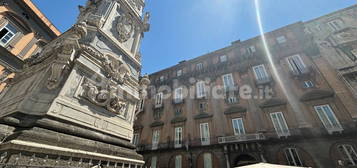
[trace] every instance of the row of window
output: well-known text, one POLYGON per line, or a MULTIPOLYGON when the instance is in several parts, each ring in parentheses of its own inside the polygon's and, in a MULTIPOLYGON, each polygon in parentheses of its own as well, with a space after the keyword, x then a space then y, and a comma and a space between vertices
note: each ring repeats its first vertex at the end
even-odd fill
MULTIPOLYGON (((340 154, 342 159, 341 161, 343 166, 357 166, 357 154, 353 146, 349 144, 342 144, 337 146, 338 151, 340 154)), ((302 160, 298 149, 294 147, 289 147, 284 149, 285 158, 290 166, 306 166, 303 160, 302 160)), ((211 153, 204 153, 203 156, 203 167, 206 168, 212 168, 213 162, 211 153)), ((175 158, 175 168, 182 168, 182 156, 180 155, 176 155, 175 158)), ((157 166, 157 156, 153 156, 151 159, 151 168, 156 168, 157 166)))
MULTIPOLYGON (((355 151, 355 150, 352 145, 348 144, 342 144, 337 146, 337 149, 341 156, 342 160, 340 160, 344 163, 340 163, 341 165, 346 166, 357 166, 357 154, 355 151)), ((287 160, 289 165, 294 166, 306 166, 301 158, 297 148, 290 148, 292 147, 284 149, 284 152, 286 159, 287 160)))
MULTIPOLYGON (((320 120, 326 129, 330 134, 334 132, 339 132, 343 130, 341 125, 330 106, 327 104, 325 105, 313 106, 320 120)), ((290 133, 288 125, 282 112, 274 112, 269 114, 273 125, 276 132, 279 137, 283 137, 290 136, 290 133)), ((200 123, 199 130, 200 128, 200 135, 201 145, 210 145, 210 129, 208 123, 200 123)), ((243 118, 236 118, 232 120, 232 124, 234 135, 242 135, 246 134, 244 125, 243 118)), ((183 133, 183 127, 175 127, 174 146, 178 148, 182 147, 183 133)), ((158 147, 160 136, 160 129, 154 129, 152 136, 152 150, 156 150, 158 147)), ((139 141, 139 134, 134 134, 133 144, 137 145, 139 141)))
MULTIPOLYGON (((204 153, 203 156, 203 167, 206 168, 213 168, 213 163, 212 154, 210 153, 204 153)), ((175 158, 174 162, 175 164, 175 168, 182 168, 182 156, 180 155, 176 155, 175 158)), ((151 161, 150 168, 157 168, 158 161, 157 156, 153 156, 151 159, 151 161)))
MULTIPOLYGON (((337 149, 341 156, 343 164, 343 166, 357 166, 357 154, 353 146, 349 144, 342 144, 337 146, 337 149)), ((306 166, 304 162, 301 157, 298 149, 294 147, 289 147, 284 149, 285 158, 290 166, 306 166)), ((212 154, 210 153, 204 153, 203 156, 203 167, 206 168, 212 168, 213 163, 212 160, 212 154)), ((175 158, 175 168, 182 168, 182 156, 180 155, 176 155, 175 158)), ((151 168, 156 168, 157 166, 157 156, 153 156, 151 159, 151 168)))
MULTIPOLYGON (((295 55, 287 58, 287 61, 289 64, 290 69, 295 73, 293 74, 302 74, 307 72, 307 70, 306 66, 299 55, 295 55)), ((252 67, 256 80, 260 81, 264 81, 269 79, 269 76, 264 64, 263 64, 252 67)), ((222 76, 223 84, 225 90, 227 91, 235 86, 233 78, 233 76, 230 72, 230 74, 226 74, 222 76)), ((206 97, 206 85, 204 81, 200 81, 196 83, 196 92, 197 98, 201 98, 206 97)), ((183 97, 183 90, 181 86, 180 88, 176 88, 174 91, 174 98, 175 102, 178 102, 182 101, 183 97)), ((155 106, 159 106, 158 107, 162 105, 163 95, 162 91, 156 95, 155 100, 155 106)), ((312 81, 308 80, 303 82, 303 87, 306 88, 310 88, 314 87, 314 85, 312 81)), ((231 97, 227 100, 234 102, 237 100, 233 97, 231 99, 231 97)))
MULTIPOLYGON (((256 49, 254 45, 250 46, 245 49, 245 52, 249 54, 250 55, 256 52, 256 49)), ((286 40, 285 36, 280 36, 276 38, 277 43, 281 44, 286 43, 287 40, 286 40)), ((228 60, 228 59, 227 55, 223 55, 219 57, 219 62, 222 63, 227 62, 228 60)), ((197 63, 195 69, 198 70, 202 70, 203 68, 203 63, 197 63)), ((176 76, 178 77, 182 76, 183 72, 183 71, 184 70, 180 69, 176 71, 176 76)), ((164 76, 160 76, 160 78, 159 78, 162 83, 165 79, 165 77, 164 76)))

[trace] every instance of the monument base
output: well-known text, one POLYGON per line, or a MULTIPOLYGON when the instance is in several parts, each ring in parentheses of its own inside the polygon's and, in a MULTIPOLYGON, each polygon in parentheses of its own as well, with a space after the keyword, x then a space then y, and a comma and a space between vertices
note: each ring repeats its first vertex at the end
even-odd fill
POLYGON ((99 167, 114 168, 118 167, 133 168, 138 168, 142 167, 144 163, 142 155, 137 154, 134 148, 129 142, 105 135, 97 132, 97 133, 87 130, 88 135, 91 134, 96 134, 92 137, 99 137, 93 141, 93 138, 85 138, 79 127, 71 125, 67 125, 67 129, 72 131, 62 129, 58 126, 57 130, 40 127, 41 126, 51 122, 53 126, 57 123, 45 118, 36 121, 33 127, 27 127, 15 126, 16 122, 16 118, 12 118, 13 123, 0 124, 1 145, 0 146, 0 165, 14 167, 64 167, 68 168, 72 167, 78 168, 99 167), (97 141, 99 140, 101 136, 102 141, 97 141), (74 135, 77 131, 78 135, 74 135))

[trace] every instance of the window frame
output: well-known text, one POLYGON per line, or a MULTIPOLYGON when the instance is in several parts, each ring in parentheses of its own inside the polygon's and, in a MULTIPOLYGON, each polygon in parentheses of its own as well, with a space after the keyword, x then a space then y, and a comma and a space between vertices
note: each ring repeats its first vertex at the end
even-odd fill
POLYGON ((197 63, 196 66, 196 70, 202 70, 203 68, 203 63, 197 63))
POLYGON ((275 130, 279 138, 280 137, 285 137, 290 136, 290 132, 289 127, 287 123, 283 113, 281 112, 272 112, 274 113, 270 113, 270 117, 273 124, 275 130), (278 120, 274 120, 273 116, 275 115, 277 116, 276 119, 278 120), (284 130, 283 126, 286 126, 285 131, 284 130), (282 116, 279 119, 278 115, 282 116), (273 122, 275 121, 278 121, 278 123, 273 122), (279 131, 280 129, 281 131, 280 133, 279 131), (279 126, 279 130, 278 129, 279 126))
POLYGON ((153 129, 152 136, 152 150, 156 150, 158 149, 158 145, 160 140, 160 131, 159 129, 155 129, 154 131, 153 129))
POLYGON ((140 136, 139 133, 135 133, 134 132, 133 137, 132 143, 136 146, 138 145, 140 140, 140 136))
POLYGON ((250 55, 256 52, 256 49, 254 45, 252 45, 247 48, 246 49, 249 55, 250 53, 250 55))
POLYGON ((228 89, 235 86, 234 77, 233 79, 233 74, 231 73, 223 75, 222 76, 223 85, 225 90, 225 91, 230 90, 228 89))
POLYGON ((182 142, 183 138, 183 127, 179 126, 180 127, 175 127, 174 130, 175 130, 174 145, 175 148, 181 148, 183 143, 182 144, 183 140, 182 142))
POLYGON ((182 76, 183 72, 183 70, 181 69, 176 71, 176 76, 178 77, 182 76))
POLYGON ((303 60, 299 54, 295 54, 297 55, 293 55, 286 58, 287 61, 289 66, 290 70, 298 74, 303 74, 305 71, 306 73, 307 67, 303 60), (293 62, 289 61, 292 60, 293 62), (300 65, 297 64, 299 63, 300 65), (299 62, 296 62, 297 61, 299 62), (300 67, 301 66, 303 67, 300 67))
POLYGON ((209 123, 205 122, 207 123, 200 123, 200 135, 201 145, 210 145, 210 134, 209 123))
POLYGON ((338 19, 334 19, 327 22, 328 27, 329 25, 330 30, 334 31, 338 31, 342 29, 343 29, 344 25, 344 23, 341 19, 337 18, 338 19), (338 24, 342 23, 341 24, 341 25, 338 24))
POLYGON ((141 98, 139 102, 139 106, 138 110, 139 112, 144 111, 145 101, 145 100, 143 97, 142 100, 141 98))
POLYGON ((0 39, 0 46, 5 47, 14 39, 19 31, 14 24, 13 24, 9 21, 7 21, 7 23, 3 25, 0 29, 1 32, 3 29, 7 29, 8 32, 1 38, 0 39), (10 33, 12 34, 10 38, 5 42, 3 42, 4 37, 5 37, 10 33), (14 30, 15 29, 16 32, 12 32, 14 31, 10 29, 12 28, 8 28, 7 26, 11 26, 14 30))
POLYGON ((196 84, 196 92, 197 98, 202 98, 207 96, 206 93, 206 85, 204 81, 198 81, 196 84))
POLYGON ((343 157, 344 157, 346 154, 347 158, 341 158, 346 161, 348 161, 353 165, 345 165, 348 166, 357 166, 357 161, 353 159, 353 157, 350 152, 352 152, 352 154, 353 154, 355 158, 357 158, 357 154, 355 150, 353 145, 349 144, 342 144, 337 146, 337 150, 339 151, 342 156, 343 157), (341 153, 342 151, 339 150, 339 147, 342 147, 344 153, 341 153), (349 147, 350 149, 350 151, 346 148, 349 147))
POLYGON ((212 154, 207 152, 208 153, 204 153, 203 156, 203 167, 206 168, 213 168, 213 159, 212 154), (207 166, 206 163, 209 163, 207 166))
POLYGON ((315 87, 314 83, 310 80, 305 81, 303 82, 304 86, 304 88, 314 88, 315 87))
POLYGON ((269 76, 264 64, 259 64, 261 65, 257 65, 252 67, 256 80, 261 81, 265 80, 269 78, 269 76), (257 70, 258 70, 261 77, 261 79, 258 75, 257 70))
POLYGON ((323 104, 325 105, 320 105, 314 106, 315 111, 317 114, 320 120, 325 128, 328 132, 330 134, 332 134, 334 132, 340 132, 344 129, 343 128, 335 114, 335 113, 332 108, 331 108, 329 104, 323 104), (319 108, 323 111, 320 112, 323 112, 323 117, 319 112, 318 108, 319 108), (331 121, 331 118, 328 117, 332 117, 335 121, 331 121), (335 127, 333 122, 335 122, 336 126, 335 127), (329 114, 327 114, 327 112, 332 112, 329 114), (326 109, 328 110, 330 111, 325 111, 326 109), (325 122, 327 121, 328 123, 325 122), (327 108, 323 108, 325 107, 327 108))
POLYGON ((175 89, 174 92, 174 100, 175 102, 179 102, 183 100, 183 88, 181 87, 179 87, 175 89))
POLYGON ((228 61, 228 56, 226 55, 221 55, 219 58, 220 63, 223 63, 228 61), (223 58, 223 59, 222 60, 222 58, 223 58))
POLYGON ((278 36, 276 39, 277 43, 279 44, 283 44, 287 42, 287 40, 285 36, 286 35, 280 35, 282 36, 278 36))
POLYGON ((155 97, 155 107, 161 107, 163 103, 163 92, 160 92, 156 94, 155 97))
POLYGON ((304 166, 303 162, 302 161, 298 151, 297 148, 295 148, 289 147, 284 150, 285 156, 287 160, 289 165, 292 166, 304 166), (291 158, 292 160, 288 159, 291 158))
POLYGON ((246 133, 244 123, 243 118, 233 118, 232 121, 232 126, 234 134, 234 135, 238 136, 236 135, 244 135, 246 133), (235 125, 235 120, 237 123, 237 125, 235 125), (234 127, 237 126, 237 128, 234 127), (241 129, 239 128, 242 127, 241 129))
POLYGON ((229 96, 227 99, 228 104, 233 104, 238 102, 237 97, 235 96, 229 96), (232 100, 234 101, 231 101, 232 100))
POLYGON ((153 156, 151 159, 151 163, 150 168, 157 168, 157 156, 153 156))
POLYGON ((182 168, 182 155, 176 155, 175 158, 175 168, 182 168))

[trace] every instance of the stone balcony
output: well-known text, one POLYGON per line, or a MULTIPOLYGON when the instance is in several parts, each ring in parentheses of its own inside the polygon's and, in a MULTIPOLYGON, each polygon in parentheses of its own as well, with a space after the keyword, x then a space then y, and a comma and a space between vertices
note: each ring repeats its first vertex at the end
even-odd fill
POLYGON ((296 77, 302 77, 309 76, 312 71, 313 73, 312 68, 313 67, 308 66, 310 67, 306 67, 300 70, 290 70, 290 72, 291 76, 296 77))
POLYGON ((236 135, 232 136, 218 137, 218 142, 219 144, 230 143, 244 142, 253 141, 257 141, 264 140, 266 139, 264 135, 265 134, 259 133, 255 133, 257 134, 248 134, 236 135))
POLYGON ((184 102, 184 99, 180 98, 182 99, 176 98, 178 99, 173 99, 172 102, 172 104, 176 105, 181 104, 185 103, 184 102))
POLYGON ((266 77, 261 79, 257 79, 256 81, 256 85, 263 85, 270 84, 272 82, 272 78, 269 76, 270 77, 266 77))

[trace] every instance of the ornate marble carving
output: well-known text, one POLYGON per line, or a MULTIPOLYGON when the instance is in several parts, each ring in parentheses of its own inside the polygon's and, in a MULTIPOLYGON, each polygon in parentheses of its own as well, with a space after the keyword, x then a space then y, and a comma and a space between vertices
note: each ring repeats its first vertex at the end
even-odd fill
POLYGON ((144 27, 144 31, 146 32, 149 31, 150 27, 150 22, 149 24, 150 19, 150 15, 151 16, 149 12, 146 12, 143 20, 144 27))
POLYGON ((122 43, 127 41, 131 37, 133 32, 134 32, 135 28, 134 26, 133 19, 129 14, 124 14, 119 17, 119 18, 117 26, 118 36, 119 34, 118 38, 119 42, 121 42, 122 43))
POLYGON ((111 79, 120 84, 123 84, 129 79, 130 75, 129 73, 130 71, 129 67, 123 62, 121 60, 121 56, 118 60, 110 56, 105 56, 103 62, 104 69, 106 73, 106 76, 111 79))
POLYGON ((91 82, 87 79, 85 79, 82 85, 84 91, 82 94, 82 96, 94 104, 104 108, 111 112, 112 112, 125 117, 125 111, 128 104, 124 99, 123 97, 119 96, 118 91, 118 89, 114 86, 109 85, 104 87, 98 86, 91 82))

